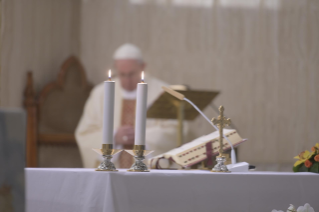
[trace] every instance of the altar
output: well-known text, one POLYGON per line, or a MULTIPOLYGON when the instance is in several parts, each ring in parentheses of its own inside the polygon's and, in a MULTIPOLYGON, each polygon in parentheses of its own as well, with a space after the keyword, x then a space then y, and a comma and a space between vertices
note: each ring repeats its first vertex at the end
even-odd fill
POLYGON ((312 173, 264 172, 255 171, 236 173, 216 173, 200 170, 152 170, 148 173, 131 172, 121 169, 117 172, 97 172, 92 169, 68 168, 26 168, 26 192, 27 212, 51 212, 55 211, 64 212, 74 211, 85 212, 184 212, 204 211, 243 212, 269 212, 273 209, 285 209, 291 204, 297 206, 309 203, 316 211, 319 207, 318 190, 319 175, 312 173))

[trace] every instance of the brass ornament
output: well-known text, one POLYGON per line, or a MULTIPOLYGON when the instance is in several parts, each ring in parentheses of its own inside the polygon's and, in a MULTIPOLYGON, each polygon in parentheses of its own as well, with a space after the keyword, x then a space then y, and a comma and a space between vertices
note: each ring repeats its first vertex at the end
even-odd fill
POLYGON ((215 118, 214 118, 211 120, 214 125, 216 125, 219 129, 219 156, 217 157, 216 158, 217 163, 213 169, 212 168, 212 172, 230 172, 227 167, 224 163, 226 162, 226 158, 224 154, 223 156, 223 128, 230 125, 231 123, 231 119, 228 118, 228 120, 224 115, 224 107, 222 106, 219 107, 220 114, 217 119, 215 118))

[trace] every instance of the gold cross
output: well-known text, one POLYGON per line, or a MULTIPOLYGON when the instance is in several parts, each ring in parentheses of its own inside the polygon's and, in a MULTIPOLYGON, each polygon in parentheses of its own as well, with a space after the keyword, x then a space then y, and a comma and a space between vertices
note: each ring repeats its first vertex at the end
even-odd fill
POLYGON ((214 125, 218 125, 217 126, 219 129, 219 136, 220 134, 219 141, 219 145, 220 143, 219 150, 219 157, 221 157, 223 156, 222 152, 223 154, 223 128, 230 125, 231 123, 231 119, 225 119, 227 118, 223 115, 224 109, 224 107, 222 106, 219 107, 220 114, 217 119, 215 118, 214 118, 211 120, 214 125))

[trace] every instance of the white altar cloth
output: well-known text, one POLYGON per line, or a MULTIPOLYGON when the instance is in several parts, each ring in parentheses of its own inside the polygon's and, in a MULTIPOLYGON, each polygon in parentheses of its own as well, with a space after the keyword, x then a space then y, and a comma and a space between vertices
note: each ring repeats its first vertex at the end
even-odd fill
POLYGON ((319 175, 312 173, 247 172, 243 173, 212 173, 208 171, 192 170, 153 170, 149 173, 134 173, 123 170, 116 172, 97 172, 92 169, 41 168, 26 168, 26 190, 27 212, 68 212, 72 211, 83 212, 204 212, 269 212, 273 209, 286 210, 290 203, 299 206, 308 203, 317 211, 319 211, 319 175))

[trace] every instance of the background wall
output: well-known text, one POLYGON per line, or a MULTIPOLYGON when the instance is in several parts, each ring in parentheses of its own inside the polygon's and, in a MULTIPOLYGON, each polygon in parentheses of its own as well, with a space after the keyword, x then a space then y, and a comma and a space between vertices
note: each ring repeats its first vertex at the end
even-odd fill
POLYGON ((22 95, 26 80, 26 72, 32 70, 34 74, 35 88, 37 90, 41 89, 44 85, 56 78, 60 66, 65 59, 71 55, 78 55, 80 48, 79 38, 80 16, 80 10, 81 2, 78 0, 60 0, 56 1, 48 0, 30 0, 26 1, 20 0, 2 0, 1 49, 1 65, 0 88, 0 106, 5 107, 19 107, 22 103, 22 95))
MULTIPOLYGON (((173 84, 188 84, 194 89, 220 90, 221 94, 215 101, 216 105, 224 104, 226 114, 235 122, 242 137, 250 140, 239 149, 239 159, 260 165, 263 170, 290 170, 294 161, 293 157, 303 150, 318 142, 319 132, 318 114, 319 99, 318 95, 319 87, 319 20, 318 1, 312 0, 300 1, 296 0, 288 1, 271 0, 265 1, 250 0, 242 1, 217 0, 210 4, 208 0, 193 6, 186 5, 195 1, 168 1, 89 0, 83 1, 81 15, 81 59, 89 73, 90 80, 97 84, 105 75, 105 70, 112 65, 111 57, 116 47, 125 42, 131 42, 141 47, 148 63, 147 70, 155 76, 173 84)), ((199 118, 193 128, 199 134, 210 132, 209 126, 199 118)), ((207 108, 206 113, 211 117, 217 115, 207 108)))
MULTIPOLYGON (((315 0, 249 0, 241 1, 219 0, 202 0, 196 5, 194 0, 65 0, 61 1, 43 0, 3 0, 2 5, 2 35, 0 93, 0 106, 21 106, 23 89, 27 70, 34 70, 37 90, 55 78, 62 61, 72 54, 79 56, 88 74, 89 80, 94 83, 100 83, 105 76, 105 70, 112 66, 111 58, 114 50, 124 42, 131 42, 141 47, 148 64, 147 70, 155 76, 173 84, 188 84, 194 89, 218 90, 222 93, 215 101, 216 105, 224 104, 227 114, 237 126, 241 136, 250 139, 247 143, 242 145, 239 150, 239 158, 257 165, 264 170, 291 170, 292 158, 302 150, 311 147, 318 139, 319 73, 319 2, 315 0)), ((199 118, 192 126, 198 135, 210 132, 209 126, 199 118)), ((210 117, 217 116, 209 107, 205 112, 210 117)))

